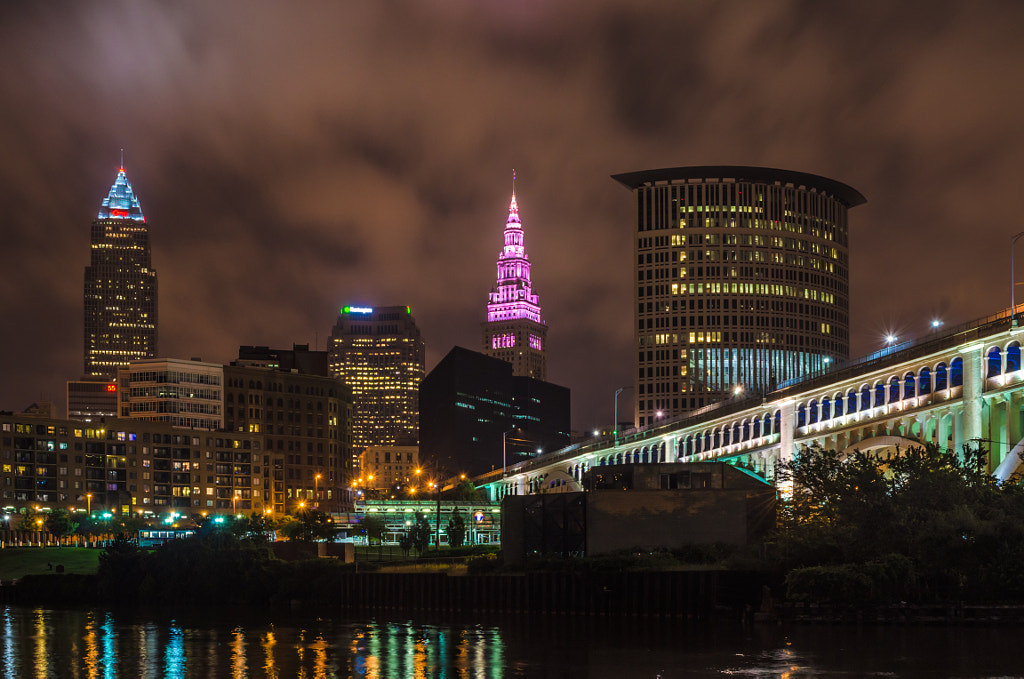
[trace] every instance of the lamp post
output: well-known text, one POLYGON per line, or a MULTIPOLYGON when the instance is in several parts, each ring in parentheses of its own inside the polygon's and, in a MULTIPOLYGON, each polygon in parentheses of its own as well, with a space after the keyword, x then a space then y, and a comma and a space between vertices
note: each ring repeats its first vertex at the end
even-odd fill
POLYGON ((1013 236, 1011 240, 1011 312, 1011 325, 1017 326, 1015 310, 1016 312, 1015 299, 1015 285, 1016 285, 1014 269, 1014 247, 1017 240, 1024 236, 1024 231, 1022 231, 1013 236))
POLYGON ((633 388, 630 386, 625 386, 617 389, 614 394, 613 427, 613 444, 617 443, 618 417, 617 418, 618 402, 618 397, 623 390, 633 388))
POLYGON ((317 474, 314 476, 315 486, 315 494, 314 492, 315 505, 318 509, 319 504, 318 483, 319 479, 321 478, 321 474, 317 474))
POLYGON ((91 517, 91 500, 92 496, 91 492, 86 494, 87 500, 87 511, 89 516, 91 517))
MULTIPOLYGON (((430 485, 435 489, 436 495, 436 511, 435 534, 435 550, 439 552, 440 546, 441 497, 440 495, 441 489, 439 466, 437 459, 434 460, 435 479, 430 485)), ((422 469, 418 468, 414 472, 418 475, 421 473, 422 469)))

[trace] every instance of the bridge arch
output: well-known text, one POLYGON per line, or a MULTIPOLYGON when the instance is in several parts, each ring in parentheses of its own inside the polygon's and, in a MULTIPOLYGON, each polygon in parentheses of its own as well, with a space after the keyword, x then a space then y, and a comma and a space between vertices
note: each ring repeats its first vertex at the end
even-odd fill
POLYGON ((904 381, 903 398, 904 400, 914 398, 917 394, 916 390, 917 376, 914 372, 910 371, 905 373, 903 381, 904 381))
POLYGON ((582 487, 580 483, 567 473, 560 471, 553 471, 539 478, 538 489, 548 493, 554 493, 577 492, 582 491, 582 487))
POLYGON ((923 366, 918 371, 917 377, 918 383, 918 388, 917 390, 919 394, 924 395, 930 394, 932 390, 931 371, 928 366, 923 366))
POLYGON ((990 347, 987 352, 986 371, 986 378, 990 378, 1002 374, 1002 354, 1001 349, 997 344, 996 346, 990 347))
POLYGON ((949 387, 958 387, 963 385, 963 359, 959 356, 951 360, 949 368, 949 387))
POLYGON ((921 442, 901 436, 882 435, 868 438, 853 444, 839 451, 840 455, 844 457, 849 455, 858 450, 862 452, 874 452, 879 455, 884 454, 892 454, 897 453, 900 449, 905 450, 910 447, 921 446, 921 442))
POLYGON ((895 403, 901 400, 900 395, 900 378, 897 376, 891 376, 888 381, 888 397, 886 401, 888 403, 895 403))
POLYGON ((1021 350, 1020 343, 1016 341, 1011 341, 1006 348, 1006 364, 1005 373, 1007 374, 1021 370, 1021 350))

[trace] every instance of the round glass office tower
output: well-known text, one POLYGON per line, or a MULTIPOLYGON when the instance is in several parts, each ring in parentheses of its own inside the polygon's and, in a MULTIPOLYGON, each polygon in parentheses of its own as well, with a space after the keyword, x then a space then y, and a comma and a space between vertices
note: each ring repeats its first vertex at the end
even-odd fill
POLYGON ((635 223, 635 423, 642 427, 740 394, 767 393, 782 383, 828 367, 829 362, 849 359, 848 209, 866 202, 864 196, 848 185, 816 175, 779 169, 738 166, 702 166, 641 171, 612 176, 633 192, 635 223))

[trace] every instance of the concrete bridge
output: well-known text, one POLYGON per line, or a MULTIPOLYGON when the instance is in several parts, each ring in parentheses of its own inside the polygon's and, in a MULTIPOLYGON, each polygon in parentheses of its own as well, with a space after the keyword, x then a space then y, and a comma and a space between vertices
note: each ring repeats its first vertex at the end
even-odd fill
POLYGON ((950 451, 961 451, 964 445, 978 444, 990 451, 990 471, 1004 481, 1022 464, 1018 453, 1024 450, 1022 415, 1024 387, 1021 353, 1024 330, 1007 311, 839 365, 762 396, 736 399, 706 407, 685 417, 613 436, 591 439, 479 477, 474 480, 495 501, 509 494, 578 491, 584 474, 592 466, 627 463, 722 461, 741 466, 774 483, 776 468, 803 448, 818 445, 826 449, 888 452, 928 441, 950 451))

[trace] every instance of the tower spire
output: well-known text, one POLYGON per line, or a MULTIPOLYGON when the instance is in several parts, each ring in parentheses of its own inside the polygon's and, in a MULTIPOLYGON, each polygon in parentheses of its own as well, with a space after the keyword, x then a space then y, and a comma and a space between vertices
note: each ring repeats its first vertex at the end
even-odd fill
POLYGON ((543 320, 540 302, 531 280, 531 264, 524 245, 524 232, 519 215, 515 191, 516 172, 513 168, 513 190, 503 237, 503 246, 496 264, 496 282, 488 297, 487 320, 483 325, 484 335, 484 353, 513 363, 513 375, 534 377, 542 380, 546 378, 545 348, 547 327, 543 320))

